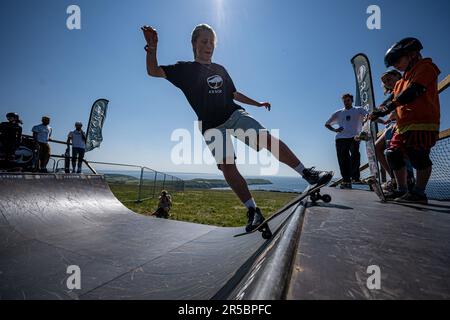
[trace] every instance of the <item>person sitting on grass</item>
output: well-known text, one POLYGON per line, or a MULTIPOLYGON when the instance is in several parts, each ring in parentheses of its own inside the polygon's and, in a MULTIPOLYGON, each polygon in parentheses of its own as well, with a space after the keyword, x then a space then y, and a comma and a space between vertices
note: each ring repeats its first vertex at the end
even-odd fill
POLYGON ((152 216, 156 216, 157 218, 161 218, 168 219, 169 217, 169 212, 172 206, 172 199, 170 194, 168 194, 166 190, 162 190, 159 198, 158 199, 158 208, 152 215, 152 216))

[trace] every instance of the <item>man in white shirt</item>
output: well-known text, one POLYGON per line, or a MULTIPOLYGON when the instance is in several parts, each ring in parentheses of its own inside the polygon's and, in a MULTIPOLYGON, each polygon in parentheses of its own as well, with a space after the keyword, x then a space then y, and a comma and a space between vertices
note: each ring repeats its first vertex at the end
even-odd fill
POLYGON ((38 168, 40 172, 47 172, 46 168, 50 158, 51 151, 49 141, 51 141, 52 129, 49 125, 51 119, 47 116, 42 116, 42 123, 33 127, 32 130, 34 139, 36 144, 39 151, 39 157, 38 168))
POLYGON ((353 138, 361 132, 363 122, 368 113, 363 107, 353 107, 353 96, 347 93, 342 96, 342 100, 344 104, 344 108, 335 112, 326 123, 325 127, 334 132, 336 132, 336 149, 340 170, 343 180, 340 188, 351 189, 352 187, 352 178, 354 182, 360 182, 360 174, 359 170, 360 164, 360 143, 353 138), (337 125, 340 126, 336 129, 331 125, 337 125))
POLYGON ((86 136, 82 128, 82 122, 76 122, 74 131, 69 132, 67 140, 67 148, 71 147, 70 146, 70 142, 72 142, 72 172, 75 173, 75 168, 77 167, 76 173, 81 173, 82 167, 82 163, 84 158, 86 145, 86 136), (78 165, 76 164, 78 159, 78 165))

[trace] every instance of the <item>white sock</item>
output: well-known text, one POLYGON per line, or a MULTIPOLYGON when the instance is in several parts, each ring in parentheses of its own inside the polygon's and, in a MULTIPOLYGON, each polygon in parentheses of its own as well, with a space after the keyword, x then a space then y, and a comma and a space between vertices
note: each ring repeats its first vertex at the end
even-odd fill
POLYGON ((305 168, 305 167, 300 161, 300 164, 295 168, 293 169, 301 175, 303 176, 303 171, 305 168))
POLYGON ((244 204, 248 209, 252 207, 255 208, 256 208, 256 204, 254 198, 250 198, 252 199, 247 200, 244 204))

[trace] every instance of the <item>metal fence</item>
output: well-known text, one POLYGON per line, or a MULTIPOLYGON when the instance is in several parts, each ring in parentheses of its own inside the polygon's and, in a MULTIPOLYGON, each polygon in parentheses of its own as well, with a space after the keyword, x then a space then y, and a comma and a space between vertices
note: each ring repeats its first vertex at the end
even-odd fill
POLYGON ((156 198, 160 194, 161 190, 165 190, 171 193, 184 191, 184 180, 172 175, 154 170, 144 166, 114 163, 89 161, 88 163, 96 172, 104 175, 111 189, 119 199, 133 199, 128 201, 141 202, 150 199, 156 198))

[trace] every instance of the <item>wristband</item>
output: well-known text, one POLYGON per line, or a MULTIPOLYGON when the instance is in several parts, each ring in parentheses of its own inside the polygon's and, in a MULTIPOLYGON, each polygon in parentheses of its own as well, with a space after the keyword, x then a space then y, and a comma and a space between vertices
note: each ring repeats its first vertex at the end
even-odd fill
POLYGON ((148 44, 144 47, 145 51, 149 52, 156 49, 156 47, 150 47, 148 44))

